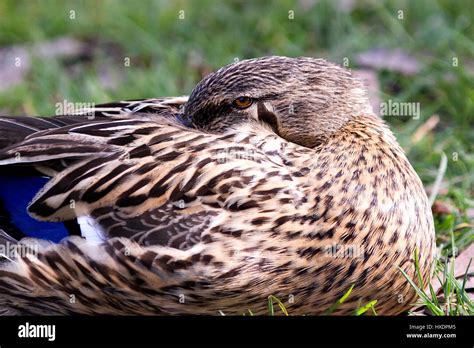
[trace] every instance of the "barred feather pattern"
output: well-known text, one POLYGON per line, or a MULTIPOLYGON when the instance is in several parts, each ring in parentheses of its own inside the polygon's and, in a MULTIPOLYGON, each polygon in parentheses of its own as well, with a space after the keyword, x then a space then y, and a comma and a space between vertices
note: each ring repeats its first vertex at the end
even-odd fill
POLYGON ((265 298, 269 295, 294 299, 287 309, 294 314, 320 314, 339 298, 354 283, 354 295, 338 308, 337 314, 350 314, 361 301, 378 300, 379 314, 397 314, 410 307, 416 294, 399 274, 398 265, 414 278, 413 255, 417 248, 423 261, 423 279, 427 279, 434 248, 431 214, 422 185, 388 128, 374 115, 357 116, 327 142, 313 149, 290 143, 274 134, 270 128, 258 122, 242 125, 218 135, 185 128, 173 119, 157 116, 152 120, 139 118, 89 122, 33 133, 22 142, 0 151, 0 165, 27 164, 40 167, 67 160, 68 166, 54 176, 28 207, 30 214, 39 220, 60 221, 84 215, 93 215, 108 232, 104 244, 93 244, 73 236, 58 245, 43 245, 37 254, 20 257, 0 268, 0 306, 12 313, 35 314, 219 314, 240 314, 248 308, 258 315, 265 312, 265 298), (333 245, 345 248, 360 247, 360 255, 349 259, 334 254, 333 245))
POLYGON ((104 104, 99 104, 93 107, 78 109, 75 114, 59 115, 51 117, 9 116, 0 116, 0 149, 17 143, 32 134, 45 130, 95 121, 105 121, 117 119, 141 117, 143 119, 153 120, 154 117, 176 118, 182 113, 182 109, 188 98, 187 96, 180 97, 171 97, 146 99, 128 100, 104 104))

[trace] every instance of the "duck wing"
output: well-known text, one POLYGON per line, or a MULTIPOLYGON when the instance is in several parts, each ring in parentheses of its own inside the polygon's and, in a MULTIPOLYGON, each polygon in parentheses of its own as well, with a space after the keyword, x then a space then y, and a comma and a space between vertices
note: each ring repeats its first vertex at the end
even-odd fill
MULTIPOLYGON (((148 120, 138 118, 98 121, 45 130, 31 134, 21 142, 0 151, 0 167, 38 167, 55 165, 64 168, 51 174, 51 178, 30 203, 27 211, 36 219, 46 221, 84 220, 82 224, 100 228, 104 240, 99 244, 73 235, 59 243, 28 244, 28 238, 22 240, 33 252, 0 265, 0 313, 17 314, 157 314, 162 313, 217 314, 219 309, 231 313, 241 306, 250 308, 261 295, 263 289, 256 287, 245 303, 227 288, 234 276, 262 268, 261 259, 254 256, 255 238, 264 244, 274 227, 290 220, 297 212, 297 206, 304 203, 296 173, 291 173, 292 162, 308 155, 299 147, 287 143, 259 123, 238 128, 221 135, 209 134, 186 128, 173 118, 165 117, 148 120), (249 262, 237 263, 235 258, 225 255, 241 253, 249 262), (179 304, 180 296, 185 296, 187 305, 179 304), (212 305, 202 306, 206 299, 212 299, 212 305)), ((288 260, 283 256, 278 264, 285 265, 288 260)), ((262 248, 276 248, 270 243, 262 248)))
POLYGON ((124 116, 128 118, 135 114, 139 114, 143 116, 148 115, 148 116, 157 115, 164 117, 168 117, 180 114, 189 97, 186 96, 182 96, 178 97, 153 98, 147 99, 126 100, 115 102, 99 104, 89 108, 83 108, 76 113, 79 114, 97 117, 108 117, 106 118, 120 117, 124 116))
POLYGON ((31 202, 28 208, 29 215, 41 221, 65 221, 83 217, 93 218, 85 223, 93 228, 100 226, 100 234, 103 239, 120 236, 132 239, 143 245, 167 245, 182 249, 189 248, 202 239, 204 233, 209 232, 215 222, 225 216, 228 220, 233 213, 259 207, 263 204, 271 205, 270 195, 274 195, 276 199, 292 200, 298 188, 278 152, 273 148, 266 151, 264 147, 266 137, 282 146, 284 142, 264 127, 253 127, 252 134, 238 131, 222 135, 209 134, 186 128, 173 119, 156 117, 154 121, 134 119, 99 121, 47 130, 32 134, 23 141, 0 152, 0 165, 28 165, 40 168, 46 164, 53 165, 59 162, 68 164, 64 169, 56 173, 31 202), (271 192, 264 189, 271 186, 271 192))
POLYGON ((119 119, 140 117, 144 119, 153 119, 154 116, 175 118, 179 115, 188 98, 187 96, 180 97, 172 97, 145 99, 127 100, 102 104, 76 110, 71 110, 71 114, 65 114, 48 117, 12 116, 0 116, 0 149, 12 145, 21 141, 30 135, 44 130, 63 127, 69 125, 89 123, 99 121, 106 121, 112 119, 119 119))

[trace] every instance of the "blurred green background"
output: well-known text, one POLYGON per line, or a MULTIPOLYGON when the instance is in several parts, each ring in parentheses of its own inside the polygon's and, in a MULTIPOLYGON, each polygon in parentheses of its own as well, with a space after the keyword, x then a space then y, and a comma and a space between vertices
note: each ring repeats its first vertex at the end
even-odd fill
POLYGON ((474 33, 472 3, 468 1, 319 1, 315 0, 247 1, 129 1, 125 0, 55 1, 29 1, 1 0, 0 5, 0 63, 3 55, 3 84, 8 86, 0 90, 0 114, 54 115, 56 101, 64 101, 101 103, 114 100, 189 94, 198 80, 211 71, 234 60, 267 55, 307 56, 322 57, 357 70, 363 67, 359 56, 377 49, 388 57, 396 50, 404 53, 393 58, 401 68, 395 69, 370 65, 363 68, 375 77, 374 91, 378 92, 379 101, 413 102, 420 103, 421 115, 417 120, 412 117, 386 117, 430 194, 437 175, 442 176, 441 186, 437 190, 436 220, 439 246, 448 254, 453 234, 458 247, 463 248, 474 241, 473 219, 474 163, 474 33), (60 37, 71 38, 81 43, 80 55, 47 60, 44 55, 35 55, 33 47, 60 37), (6 54, 19 45, 24 49, 33 51, 29 65, 19 81, 11 86, 5 79, 9 68, 6 54), (443 152, 447 158, 446 172, 438 169, 443 152), (413 60, 417 66, 413 74, 402 70, 404 66, 413 65, 413 60))

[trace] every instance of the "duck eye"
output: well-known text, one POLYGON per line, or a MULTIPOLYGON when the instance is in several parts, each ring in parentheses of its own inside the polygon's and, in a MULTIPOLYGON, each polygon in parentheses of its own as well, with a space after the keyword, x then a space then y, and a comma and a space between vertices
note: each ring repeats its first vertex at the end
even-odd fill
POLYGON ((233 105, 238 108, 240 109, 244 109, 249 107, 253 102, 253 100, 249 97, 242 96, 234 100, 233 105))

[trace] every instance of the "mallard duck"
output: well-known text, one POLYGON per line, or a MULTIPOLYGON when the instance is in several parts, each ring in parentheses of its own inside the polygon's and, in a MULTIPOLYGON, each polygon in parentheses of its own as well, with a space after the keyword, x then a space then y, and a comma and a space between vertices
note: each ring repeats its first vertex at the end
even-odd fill
MULTIPOLYGON (((7 257, 0 267, 0 307, 7 314, 175 314, 240 315, 250 309, 255 314, 266 314, 266 299, 270 294, 279 298, 293 316, 322 314, 354 285, 352 293, 335 313, 350 314, 364 302, 378 300, 375 308, 380 315, 395 315, 408 310, 415 300, 415 292, 403 276, 399 267, 418 283, 414 265, 415 250, 419 252, 421 277, 427 285, 435 249, 433 221, 429 204, 421 182, 389 128, 372 111, 363 85, 350 71, 322 59, 273 56, 240 61, 224 67, 202 79, 187 98, 155 100, 143 109, 144 102, 110 104, 96 108, 95 117, 63 116, 49 118, 5 117, 0 120, 0 132, 8 136, 0 153, 0 163, 5 183, 12 171, 27 178, 48 177, 26 208, 32 218, 67 230, 61 242, 28 234, 17 245, 28 246, 31 252, 7 257)), ((3 227, 4 244, 17 239, 3 227)))

